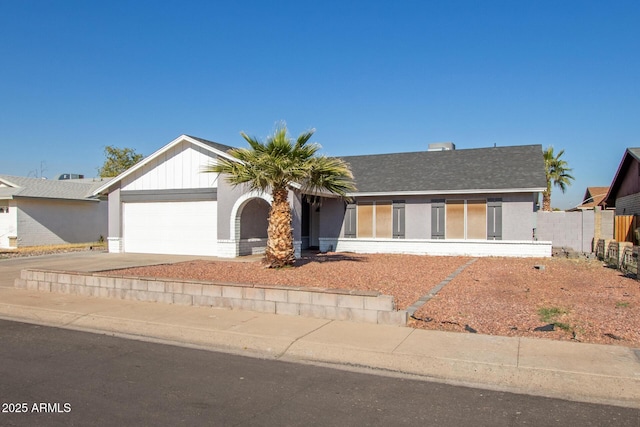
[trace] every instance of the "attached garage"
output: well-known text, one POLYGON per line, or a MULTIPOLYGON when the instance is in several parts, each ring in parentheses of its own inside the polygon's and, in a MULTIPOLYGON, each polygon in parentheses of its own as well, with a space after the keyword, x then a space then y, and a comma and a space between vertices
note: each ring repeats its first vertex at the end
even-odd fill
POLYGON ((216 246, 217 240, 217 201, 173 201, 171 202, 128 202, 122 204, 123 222, 123 251, 128 252, 217 256, 216 246))
POLYGON ((207 167, 217 162, 220 157, 231 159, 227 152, 231 147, 198 138, 183 135, 95 190, 94 195, 108 198, 108 238, 109 252, 150 253, 184 255, 219 256, 233 256, 237 251, 229 245, 230 240, 223 227, 230 221, 220 223, 219 210, 225 211, 224 207, 233 203, 235 199, 227 197, 218 201, 218 186, 220 178, 217 173, 202 173, 207 167), (219 235, 222 229, 223 237, 219 235))

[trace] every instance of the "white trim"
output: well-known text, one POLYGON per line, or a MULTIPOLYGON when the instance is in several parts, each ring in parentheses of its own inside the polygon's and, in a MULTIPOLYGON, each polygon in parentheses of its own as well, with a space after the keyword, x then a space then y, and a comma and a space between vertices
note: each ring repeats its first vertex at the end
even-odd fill
POLYGON ((108 244, 108 252, 111 253, 122 253, 123 246, 122 243, 122 238, 120 237, 109 237, 107 238, 108 244))
POLYGON ((5 179, 1 178, 0 179, 0 183, 2 183, 6 185, 7 187, 12 188, 19 188, 19 186, 5 179))
POLYGON ((412 191, 379 192, 361 192, 347 193, 346 197, 382 196, 398 196, 421 195, 438 195, 461 194, 491 194, 514 193, 538 193, 544 191, 544 188, 540 187, 541 188, 527 188, 505 189, 476 189, 458 190, 412 191))
POLYGON ((185 141, 202 148, 207 151, 214 153, 218 156, 226 158, 233 161, 237 161, 237 159, 222 151, 214 148, 195 139, 183 134, 155 152, 142 160, 130 168, 123 172, 95 190, 92 194, 94 196, 98 195, 134 172, 148 164, 163 153, 169 150, 175 146, 185 141))

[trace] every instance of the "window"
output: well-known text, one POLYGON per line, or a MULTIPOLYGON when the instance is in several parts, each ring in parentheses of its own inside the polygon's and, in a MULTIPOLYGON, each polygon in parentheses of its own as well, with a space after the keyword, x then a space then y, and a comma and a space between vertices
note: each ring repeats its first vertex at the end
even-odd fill
POLYGON ((431 239, 481 239, 498 240, 502 238, 502 199, 482 199, 452 200, 434 199, 431 203, 431 239))
POLYGON ((359 202, 356 204, 348 204, 345 211, 344 230, 344 236, 348 238, 404 238, 405 232, 405 201, 376 201, 374 202, 359 202))
POLYGON ((446 203, 446 220, 445 237, 448 239, 465 239, 465 200, 448 200, 446 203))
POLYGON ((446 207, 446 217, 445 238, 450 239, 486 239, 486 200, 447 200, 445 205, 446 207))
POLYGON ((370 238, 392 238, 392 202, 362 202, 357 204, 357 237, 370 238))
POLYGON ((486 200, 467 200, 466 208, 466 221, 467 225, 466 230, 466 239, 487 239, 487 217, 486 200))

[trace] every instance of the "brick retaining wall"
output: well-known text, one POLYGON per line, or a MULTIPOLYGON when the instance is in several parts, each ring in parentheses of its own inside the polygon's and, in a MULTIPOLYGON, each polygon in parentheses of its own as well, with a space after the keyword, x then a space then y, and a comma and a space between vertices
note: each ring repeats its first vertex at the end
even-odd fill
POLYGON ((186 305, 216 307, 280 314, 393 325, 405 325, 407 321, 407 311, 396 311, 393 297, 376 292, 320 289, 262 285, 249 285, 125 276, 110 276, 99 273, 86 273, 30 269, 21 271, 20 278, 15 280, 15 288, 82 295, 186 305))

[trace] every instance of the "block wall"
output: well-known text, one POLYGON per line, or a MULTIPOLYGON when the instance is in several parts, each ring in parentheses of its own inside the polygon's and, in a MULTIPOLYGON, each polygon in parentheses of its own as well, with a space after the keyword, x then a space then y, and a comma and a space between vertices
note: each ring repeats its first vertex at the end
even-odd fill
POLYGON ((562 211, 546 212, 540 211, 536 212, 537 218, 536 236, 538 240, 551 241, 554 247, 566 247, 578 252, 592 252, 595 238, 595 214, 593 210, 583 211, 568 212, 562 211))
POLYGON ((278 286, 261 286, 135 277, 109 276, 98 273, 84 273, 43 270, 22 270, 20 277, 15 282, 15 287, 24 289, 99 297, 103 297, 174 304, 225 308, 279 314, 392 325, 405 325, 407 321, 407 311, 396 311, 393 296, 382 295, 377 292, 315 289, 278 286))

